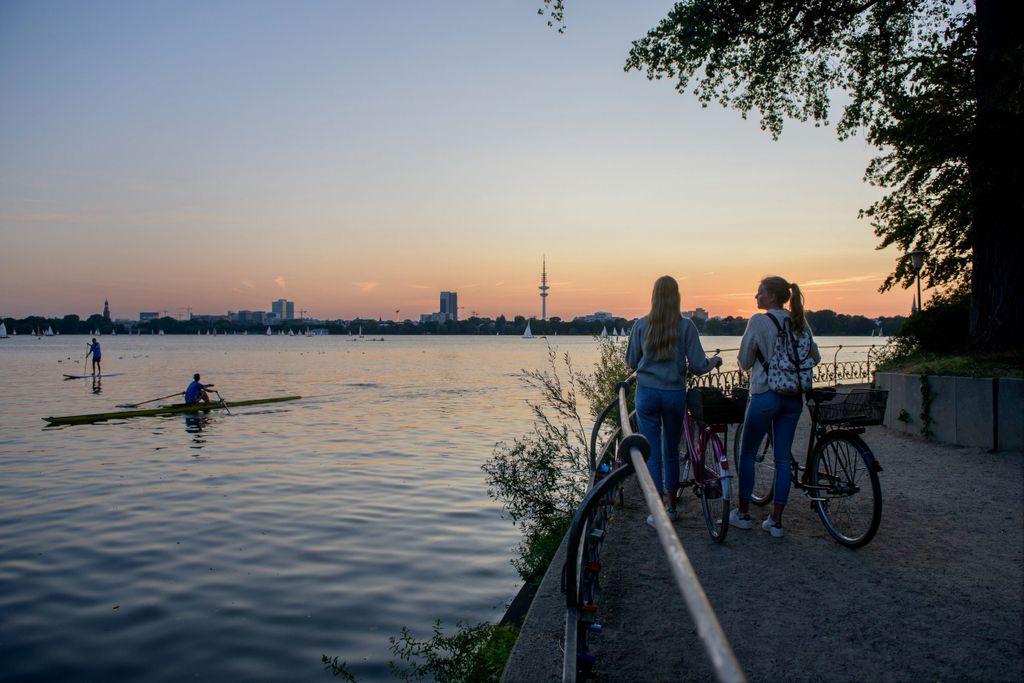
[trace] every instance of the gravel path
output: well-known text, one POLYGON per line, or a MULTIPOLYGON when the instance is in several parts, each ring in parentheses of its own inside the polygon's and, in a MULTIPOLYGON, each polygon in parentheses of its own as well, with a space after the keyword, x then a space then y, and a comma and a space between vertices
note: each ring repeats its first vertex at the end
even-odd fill
MULTIPOLYGON (((830 539, 801 491, 794 489, 785 515, 786 537, 775 540, 757 526, 749 531, 732 528, 722 546, 709 540, 696 498, 681 500, 676 529, 750 681, 1024 681, 1024 485, 1021 453, 999 453, 937 444, 877 427, 863 436, 882 464, 883 519, 879 533, 867 547, 852 551, 830 539)), ((626 508, 611 520, 602 554, 602 601, 599 618, 604 630, 593 643, 599 681, 658 681, 711 680, 713 676, 653 531, 645 525, 646 511, 634 477, 626 485, 626 508)), ((806 420, 801 425, 796 444, 806 444, 806 420)))

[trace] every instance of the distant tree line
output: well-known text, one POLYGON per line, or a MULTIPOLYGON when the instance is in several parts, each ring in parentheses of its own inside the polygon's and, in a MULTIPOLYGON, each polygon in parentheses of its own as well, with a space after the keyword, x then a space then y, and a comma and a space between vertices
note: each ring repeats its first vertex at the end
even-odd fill
MULTIPOLYGON (((51 328, 61 335, 75 334, 88 335, 97 332, 106 335, 113 333, 168 334, 265 334, 266 326, 262 324, 232 322, 227 319, 210 320, 206 319, 179 320, 169 317, 142 322, 123 323, 107 320, 97 313, 84 320, 71 313, 59 318, 32 316, 23 319, 3 318, 9 334, 14 331, 19 335, 31 335, 51 328)), ((474 316, 464 320, 420 323, 364 319, 327 321, 293 320, 274 325, 271 331, 300 334, 308 330, 325 330, 332 335, 495 335, 523 335, 528 321, 524 316, 516 316, 510 320, 501 315, 494 319, 474 316)), ((873 318, 857 315, 847 315, 826 309, 807 312, 807 318, 815 334, 829 336, 868 336, 880 330, 886 336, 895 335, 907 319, 903 316, 873 318)), ((606 332, 611 336, 620 331, 628 332, 635 320, 614 318, 603 321, 589 321, 581 319, 566 321, 557 316, 546 321, 529 319, 530 330, 536 336, 574 335, 595 336, 606 332)), ((721 336, 741 336, 747 324, 747 318, 729 316, 706 320, 692 319, 701 334, 721 336)))

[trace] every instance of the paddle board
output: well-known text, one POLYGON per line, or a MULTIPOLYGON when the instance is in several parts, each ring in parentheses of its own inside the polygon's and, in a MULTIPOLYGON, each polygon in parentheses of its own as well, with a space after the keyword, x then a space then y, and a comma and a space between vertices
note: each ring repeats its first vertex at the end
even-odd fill
POLYGON ((68 380, 73 379, 96 378, 104 378, 117 376, 125 374, 123 373, 104 373, 99 375, 85 374, 80 375, 66 374, 63 375, 64 379, 68 380))

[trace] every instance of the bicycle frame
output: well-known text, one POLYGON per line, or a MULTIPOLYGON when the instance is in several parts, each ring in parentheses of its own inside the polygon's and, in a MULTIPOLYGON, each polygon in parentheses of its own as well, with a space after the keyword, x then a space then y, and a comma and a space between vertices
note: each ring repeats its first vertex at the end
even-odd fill
POLYGON ((688 411, 684 413, 683 436, 687 449, 687 457, 689 468, 689 476, 686 481, 681 481, 679 486, 703 486, 707 484, 712 484, 716 481, 722 481, 723 496, 730 496, 729 484, 731 476, 716 477, 710 480, 705 479, 707 471, 704 465, 704 455, 708 442, 711 441, 713 457, 717 458, 724 473, 730 472, 726 450, 728 435, 727 425, 707 425, 692 419, 688 411), (725 441, 717 436, 718 433, 723 433, 725 441))

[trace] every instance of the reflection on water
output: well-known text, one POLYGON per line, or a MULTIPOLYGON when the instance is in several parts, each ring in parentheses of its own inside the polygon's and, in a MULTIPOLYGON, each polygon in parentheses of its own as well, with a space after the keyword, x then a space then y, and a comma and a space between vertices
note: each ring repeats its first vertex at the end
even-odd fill
MULTIPOLYGON (((390 680, 388 638, 407 625, 416 636, 429 636, 434 618, 448 623, 497 620, 519 586, 509 560, 519 534, 488 496, 480 468, 496 442, 519 436, 530 428, 529 394, 517 378, 518 370, 546 365, 544 342, 506 337, 405 337, 374 344, 346 343, 345 337, 115 337, 106 341, 105 372, 124 374, 105 378, 99 394, 62 379, 61 361, 79 348, 80 337, 7 339, 0 347, 0 372, 9 396, 35 396, 36 401, 4 401, 0 415, 0 679, 175 681, 198 676, 213 680, 308 680, 322 676, 321 654, 344 658, 361 681, 390 680), (181 390, 181 379, 199 371, 231 400, 301 394, 301 401, 185 416, 146 417, 43 429, 42 416, 101 412, 181 390)), ((598 354, 591 338, 558 338, 579 369, 589 369, 598 354)), ((715 345, 726 349, 739 340, 717 339, 715 345)))
POLYGON ((100 394, 102 390, 102 382, 101 377, 95 376, 92 379, 92 394, 100 394))
MULTIPOLYGON (((185 431, 193 435, 191 441, 190 448, 198 450, 203 448, 206 442, 202 435, 204 429, 211 423, 211 419, 207 414, 198 413, 196 414, 185 414, 185 431)), ((198 452, 194 457, 199 457, 198 452)))

